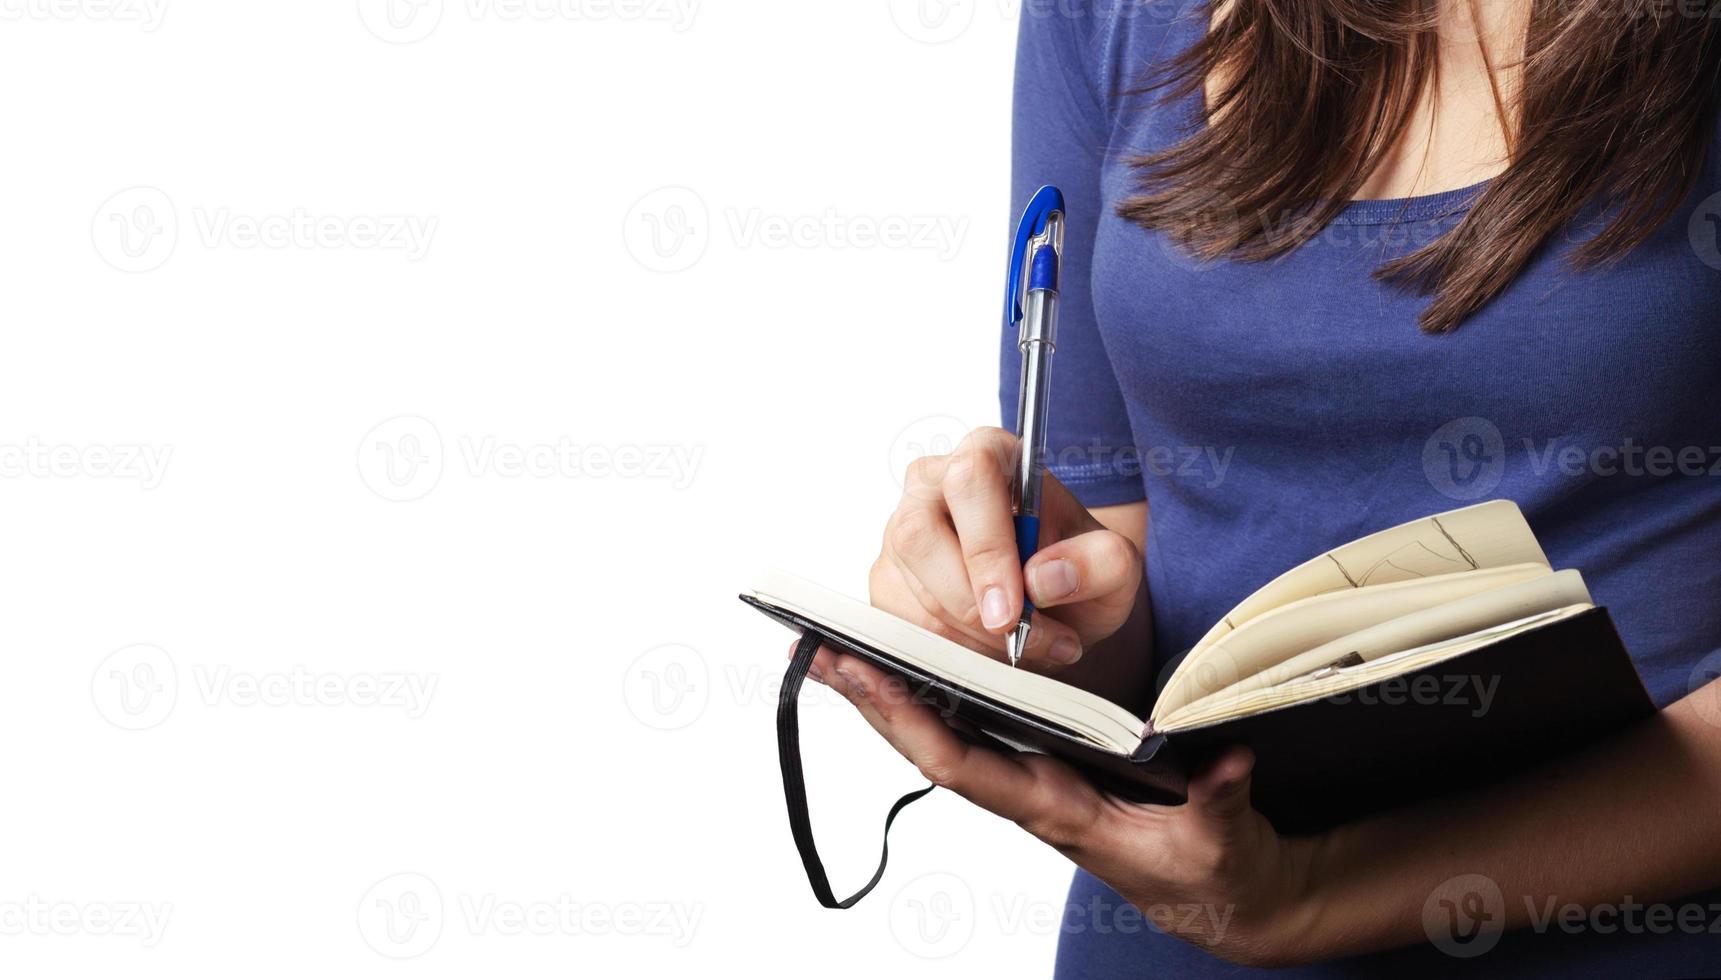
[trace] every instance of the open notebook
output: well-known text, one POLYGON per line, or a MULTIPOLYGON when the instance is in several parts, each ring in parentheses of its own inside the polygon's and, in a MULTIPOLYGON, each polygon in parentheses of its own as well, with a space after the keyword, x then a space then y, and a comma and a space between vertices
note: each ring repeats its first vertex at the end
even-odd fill
POLYGON ((971 738, 1060 756, 1115 792, 1142 801, 1180 802, 1188 769, 1225 744, 1248 744, 1255 752, 1254 803, 1283 830, 1317 827, 1501 775, 1577 746, 1654 710, 1604 608, 1596 607, 1577 570, 1554 571, 1515 503, 1495 500, 1383 530, 1334 549, 1280 575, 1237 604, 1186 653, 1164 683, 1146 717, 1055 678, 1012 667, 861 602, 782 572, 766 572, 741 599, 781 621, 906 678, 918 699, 939 706, 971 738))

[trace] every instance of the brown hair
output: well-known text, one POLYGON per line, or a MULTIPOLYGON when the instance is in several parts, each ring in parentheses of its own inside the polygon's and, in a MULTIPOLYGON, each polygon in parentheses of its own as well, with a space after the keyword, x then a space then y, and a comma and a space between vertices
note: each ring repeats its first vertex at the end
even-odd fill
MULTIPOLYGON (((1596 200, 1612 213, 1603 230, 1577 248, 1572 260, 1583 269, 1614 259, 1642 242, 1677 209, 1703 167, 1721 94, 1721 0, 1532 0, 1520 85, 1510 107, 1494 92, 1511 151, 1507 169, 1484 188, 1456 226, 1431 243, 1380 268, 1375 275, 1434 297, 1419 320, 1429 333, 1450 332, 1511 283, 1548 238, 1596 200)), ((1119 206, 1120 216, 1167 235, 1201 258, 1269 259, 1290 252, 1318 233, 1345 207, 1399 138, 1438 70, 1435 0, 1228 0, 1203 39, 1149 77, 1143 91, 1161 90, 1167 98, 1202 97, 1210 73, 1219 83, 1200 130, 1166 151, 1133 158, 1140 192, 1119 206)))

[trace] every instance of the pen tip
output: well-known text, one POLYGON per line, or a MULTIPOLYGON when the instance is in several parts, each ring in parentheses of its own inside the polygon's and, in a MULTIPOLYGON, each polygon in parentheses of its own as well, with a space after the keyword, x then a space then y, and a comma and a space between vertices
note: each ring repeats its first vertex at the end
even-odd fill
POLYGON ((1006 647, 1011 666, 1016 666, 1025 652, 1029 631, 1029 624, 1024 622, 1018 624, 1006 638, 1006 647))

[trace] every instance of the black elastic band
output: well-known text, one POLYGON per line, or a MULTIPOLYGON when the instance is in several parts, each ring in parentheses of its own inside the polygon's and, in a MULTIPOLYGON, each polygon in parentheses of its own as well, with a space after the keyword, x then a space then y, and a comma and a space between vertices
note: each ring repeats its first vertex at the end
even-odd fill
POLYGON ((804 632, 796 647, 781 688, 777 720, 780 762, 791 831, 812 888, 821 905, 827 908, 846 909, 853 906, 879 883, 888 861, 888 833, 895 818, 904 807, 930 793, 935 787, 931 785, 903 796, 889 809, 884 826, 884 841, 877 871, 863 888, 845 900, 839 901, 835 898, 816 848, 809 819, 806 792, 799 747, 798 697, 804 678, 822 641, 814 631, 804 632))

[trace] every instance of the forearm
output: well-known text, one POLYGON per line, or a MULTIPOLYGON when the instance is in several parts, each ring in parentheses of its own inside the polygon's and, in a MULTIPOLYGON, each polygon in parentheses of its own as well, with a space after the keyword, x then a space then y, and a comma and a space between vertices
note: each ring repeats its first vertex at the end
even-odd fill
POLYGON ((1602 903, 1664 903, 1721 882, 1721 684, 1715 681, 1672 706, 1649 721, 1593 749, 1500 786, 1340 827, 1313 846, 1310 891, 1298 915, 1289 942, 1305 944, 1299 958, 1318 960, 1428 940, 1422 917, 1430 896, 1459 875, 1483 874, 1501 889, 1505 928, 1547 924, 1548 911, 1575 904, 1586 909, 1602 903))

